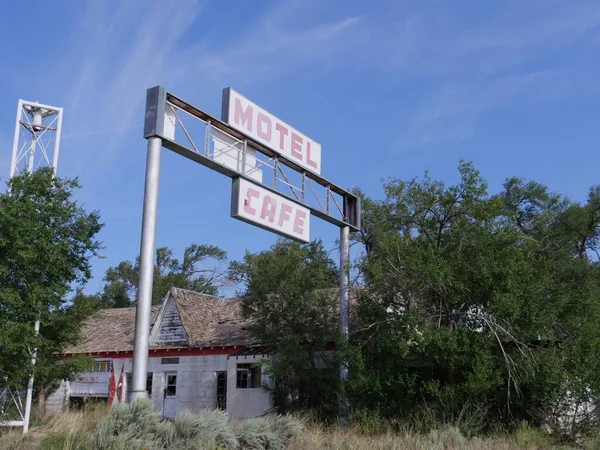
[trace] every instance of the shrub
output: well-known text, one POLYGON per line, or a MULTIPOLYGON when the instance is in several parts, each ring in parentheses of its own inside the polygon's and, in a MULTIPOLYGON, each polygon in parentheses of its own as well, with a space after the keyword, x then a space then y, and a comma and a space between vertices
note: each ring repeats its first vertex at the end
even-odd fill
POLYGON ((178 437, 175 431, 174 424, 169 421, 163 421, 158 423, 155 427, 155 439, 159 445, 167 449, 173 448, 178 442, 178 437))
POLYGON ((301 421, 290 415, 274 415, 268 417, 272 430, 278 435, 283 442, 285 444, 300 437, 304 428, 301 421))
POLYGON ((257 450, 278 450, 283 448, 289 442, 299 437, 303 430, 302 422, 290 416, 273 415, 264 417, 245 420, 240 422, 236 425, 235 430, 241 448, 257 450))
POLYGON ((238 445, 237 439, 229 423, 227 413, 220 410, 201 410, 196 412, 186 411, 178 413, 174 421, 174 432, 176 441, 182 441, 195 442, 201 444, 206 447, 219 447, 225 449, 235 449, 238 445))
POLYGON ((284 442, 273 430, 267 418, 261 417, 259 418, 248 419, 239 423, 236 428, 236 433, 241 447, 245 449, 260 450, 268 449, 269 450, 279 450, 283 448, 284 442))
POLYGON ((94 438, 95 448, 99 450, 131 450, 148 448, 149 449, 156 448, 157 444, 154 440, 154 433, 160 421, 160 416, 154 411, 151 399, 139 399, 130 404, 118 404, 111 408, 107 416, 100 420, 96 426, 94 433, 94 438))

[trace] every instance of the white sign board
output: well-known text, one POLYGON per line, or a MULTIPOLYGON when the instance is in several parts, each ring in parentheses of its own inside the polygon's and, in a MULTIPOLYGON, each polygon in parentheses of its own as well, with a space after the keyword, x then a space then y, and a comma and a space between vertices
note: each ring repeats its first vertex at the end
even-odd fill
POLYGON ((310 213, 309 209, 267 189, 242 178, 234 178, 233 183, 231 215, 233 217, 305 243, 310 241, 310 213))
POLYGON ((222 120, 230 126, 290 160, 307 170, 319 174, 321 173, 321 145, 309 138, 230 88, 226 88, 224 92, 222 110, 222 120))
POLYGON ((92 373, 85 373, 81 374, 74 380, 70 384, 70 395, 74 397, 90 396, 97 397, 107 397, 108 395, 109 381, 110 373, 106 372, 98 373, 94 372, 92 373))
POLYGON ((244 143, 216 129, 212 130, 213 152, 213 160, 218 162, 233 170, 257 181, 262 183, 262 170, 257 168, 256 150, 248 147, 244 150, 244 143))

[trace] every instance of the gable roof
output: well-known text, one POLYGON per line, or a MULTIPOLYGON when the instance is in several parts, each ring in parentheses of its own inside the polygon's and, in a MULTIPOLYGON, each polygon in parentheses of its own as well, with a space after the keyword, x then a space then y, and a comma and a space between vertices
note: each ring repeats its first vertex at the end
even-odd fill
MULTIPOLYGON (((241 346, 255 343, 246 327, 248 323, 241 317, 240 299, 227 299, 178 288, 171 288, 162 305, 153 307, 151 319, 151 336, 154 335, 155 327, 161 327, 162 313, 169 302, 175 302, 185 331, 188 337, 188 348, 199 348, 225 346, 241 346)), ((65 349, 63 354, 121 352, 133 350, 135 323, 135 308, 120 308, 101 310, 86 320, 82 329, 82 340, 78 345, 65 349)), ((181 343, 173 345, 163 342, 153 346, 151 341, 150 349, 156 350, 176 347, 181 348, 181 343)))
POLYGON ((150 346, 181 346, 186 347, 190 344, 187 331, 183 324, 177 303, 172 295, 168 295, 162 305, 150 334, 150 346))
MULTIPOLYGON (((127 308, 108 309, 99 311, 85 321, 81 333, 82 338, 79 344, 68 348, 64 350, 63 354, 92 353, 126 351, 133 350, 135 322, 135 307, 127 308)), ((153 323, 156 317, 159 307, 153 307, 151 314, 151 323, 153 323)))

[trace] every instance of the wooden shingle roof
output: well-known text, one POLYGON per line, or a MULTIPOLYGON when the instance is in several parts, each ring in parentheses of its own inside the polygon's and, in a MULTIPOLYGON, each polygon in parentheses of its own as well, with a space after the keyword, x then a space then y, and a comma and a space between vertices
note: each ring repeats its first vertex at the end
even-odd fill
POLYGON ((243 345, 251 344, 253 340, 247 329, 248 322, 241 317, 240 299, 227 299, 177 288, 171 288, 170 294, 177 304, 183 324, 188 334, 190 347, 201 347, 243 345))
MULTIPOLYGON (((188 337, 188 348, 198 348, 224 346, 240 346, 252 344, 253 340, 246 328, 247 323, 241 316, 240 299, 227 299, 178 288, 171 288, 163 303, 163 307, 169 301, 175 302, 184 327, 188 337)), ((114 352, 124 352, 133 350, 135 322, 135 308, 103 309, 87 319, 83 326, 81 342, 77 345, 66 349, 63 354, 80 354, 114 352)), ((152 309, 151 323, 153 328, 160 325, 160 315, 161 307, 157 306, 152 309)), ((150 349, 170 348, 166 345, 150 345, 150 349)))
MULTIPOLYGON (((81 342, 76 346, 65 349, 63 354, 92 353, 126 351, 133 350, 134 333, 135 325, 135 307, 130 308, 122 308, 101 310, 93 315, 85 321, 81 333, 81 342)), ((153 307, 152 312, 151 321, 153 322, 156 317, 159 307, 153 307)))

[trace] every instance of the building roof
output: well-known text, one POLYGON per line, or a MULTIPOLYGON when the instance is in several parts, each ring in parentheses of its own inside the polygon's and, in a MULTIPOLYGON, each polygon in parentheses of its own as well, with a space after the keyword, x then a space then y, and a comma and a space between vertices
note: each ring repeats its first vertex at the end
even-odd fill
MULTIPOLYGON (((153 306, 151 316, 150 350, 181 348, 202 348, 235 346, 240 347, 260 344, 251 335, 248 328, 250 323, 242 317, 239 298, 223 298, 184 289, 171 287, 161 306, 153 306)), ((118 352, 128 352, 133 350, 135 323, 135 308, 103 309, 86 320, 82 329, 82 338, 80 343, 64 350, 64 355, 118 352)), ((349 290, 350 309, 354 309, 357 299, 357 290, 353 288, 349 290)), ((332 327, 337 330, 337 310, 332 317, 332 327)), ((337 290, 331 289, 332 295, 337 295, 337 290)))
POLYGON ((242 318, 239 298, 227 299, 178 288, 171 288, 170 293, 175 300, 185 329, 187 333, 190 347, 232 346, 252 344, 253 340, 247 328, 249 323, 242 318))
MULTIPOLYGON (((241 346, 254 343, 246 327, 247 322, 242 319, 240 308, 240 299, 227 299, 178 288, 171 288, 161 306, 152 307, 151 324, 151 337, 157 327, 162 327, 163 312, 169 303, 174 301, 187 338, 187 348, 199 348, 223 346, 241 346)), ((82 339, 78 345, 65 349, 64 354, 81 354, 115 352, 124 352, 133 350, 135 323, 135 308, 102 309, 85 321, 82 331, 82 339)), ((150 349, 174 348, 172 344, 153 345, 151 340, 150 349)), ((179 342, 178 347, 183 346, 179 342)))

